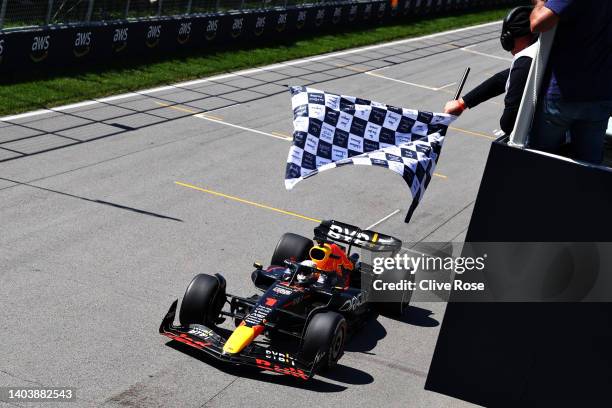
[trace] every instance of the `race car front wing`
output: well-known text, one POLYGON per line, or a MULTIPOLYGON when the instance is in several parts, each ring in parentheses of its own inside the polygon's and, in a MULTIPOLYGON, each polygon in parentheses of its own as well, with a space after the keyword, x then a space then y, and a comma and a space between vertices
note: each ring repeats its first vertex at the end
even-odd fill
POLYGON ((191 324, 187 326, 177 326, 173 324, 175 318, 178 300, 175 300, 162 321, 159 331, 161 335, 195 348, 218 360, 233 364, 250 366, 306 380, 310 379, 314 374, 317 363, 321 358, 318 354, 314 362, 305 362, 293 355, 255 344, 251 344, 238 354, 228 354, 223 351, 223 346, 227 339, 206 326, 197 324, 191 324))

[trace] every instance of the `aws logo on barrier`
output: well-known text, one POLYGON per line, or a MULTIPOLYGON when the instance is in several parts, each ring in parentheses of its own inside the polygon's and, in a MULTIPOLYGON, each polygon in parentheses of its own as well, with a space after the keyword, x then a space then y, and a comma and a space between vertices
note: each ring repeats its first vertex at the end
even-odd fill
POLYGON ((253 33, 257 36, 261 36, 263 33, 265 29, 266 21, 266 17, 264 16, 258 16, 256 20, 255 28, 253 33))
POLYGON ((5 46, 5 39, 3 38, 1 39, 0 40, 0 63, 2 63, 4 50, 5 46))
POLYGON ((145 43, 149 48, 154 48, 158 46, 160 40, 161 34, 161 25, 150 25, 148 28, 146 36, 145 43))
POLYGON ((191 22, 180 22, 177 37, 177 42, 180 44, 185 44, 190 40, 191 28, 191 22))
POLYGON ((77 32, 75 38, 74 44, 73 53, 75 57, 80 58, 86 56, 90 51, 90 47, 92 39, 92 32, 91 31, 87 32, 77 32))
POLYGON ((31 47, 30 57, 33 62, 37 63, 45 60, 48 56, 51 43, 51 35, 42 35, 40 36, 34 36, 31 47))
POLYGON ((216 38, 218 30, 219 24, 219 19, 210 19, 212 20, 208 20, 205 32, 205 38, 210 41, 216 38))
POLYGON ((342 8, 340 7, 336 7, 334 10, 334 12, 332 18, 332 23, 334 24, 338 24, 336 23, 340 22, 342 14, 342 8))
POLYGON ((387 3, 383 2, 381 3, 380 3, 377 11, 377 15, 380 20, 381 17, 382 19, 384 15, 386 10, 386 4, 387 3))
POLYGON ((231 36, 233 38, 238 38, 242 33, 244 19, 245 18, 242 17, 238 18, 234 18, 232 23, 231 36))
POLYGON ((315 21, 315 26, 319 27, 320 26, 323 24, 325 16, 325 9, 319 9, 316 14, 315 21))
POLYGON ((358 12, 358 6, 356 5, 352 5, 349 11, 349 13, 348 18, 349 22, 353 22, 357 18, 358 12))
POLYGON ((399 0, 391 0, 390 3, 391 7, 391 11, 390 12, 392 16, 396 16, 398 12, 399 8, 399 0))
POLYGON ((402 14, 405 16, 409 14, 410 10, 410 1, 405 1, 404 4, 402 14))
POLYGON ((121 52, 127 48, 128 40, 128 27, 121 27, 114 30, 113 38, 112 47, 113 52, 117 53, 121 52))
POLYGON ((276 30, 279 32, 281 32, 285 30, 286 28, 286 26, 288 15, 287 13, 282 13, 278 15, 276 26, 276 30))
POLYGON ((299 11, 297 16, 296 27, 297 29, 301 29, 305 26, 307 14, 307 12, 306 10, 303 10, 299 11))
POLYGON ((372 4, 370 3, 366 5, 364 9, 363 19, 365 20, 369 20, 371 16, 372 12, 372 4))

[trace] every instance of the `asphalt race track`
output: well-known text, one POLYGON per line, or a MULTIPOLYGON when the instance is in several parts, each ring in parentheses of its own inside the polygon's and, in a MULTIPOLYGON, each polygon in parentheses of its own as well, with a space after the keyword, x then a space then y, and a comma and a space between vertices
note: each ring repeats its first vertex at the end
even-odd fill
POLYGON ((503 101, 500 97, 464 114, 449 131, 435 177, 409 225, 402 222, 410 201, 410 192, 400 177, 384 169, 346 166, 302 182, 290 193, 283 188, 284 169, 292 127, 292 114, 286 85, 310 85, 326 90, 411 108, 439 111, 455 91, 456 83, 467 65, 473 68, 465 90, 509 65, 510 57, 499 45, 500 22, 477 27, 275 65, 61 108, 0 119, 0 323, 1 333, 0 386, 71 386, 77 389, 78 406, 131 407, 348 406, 437 407, 470 405, 465 402, 422 390, 445 307, 445 303, 415 303, 401 322, 381 317, 350 342, 337 370, 304 383, 292 378, 223 366, 173 348, 156 330, 172 301, 181 296, 194 274, 222 272, 228 280, 228 292, 248 296, 254 291, 249 277, 253 261, 268 262, 280 234, 288 231, 310 236, 317 220, 331 218, 367 227, 388 216, 374 228, 408 242, 463 240, 491 141, 495 138, 503 101))

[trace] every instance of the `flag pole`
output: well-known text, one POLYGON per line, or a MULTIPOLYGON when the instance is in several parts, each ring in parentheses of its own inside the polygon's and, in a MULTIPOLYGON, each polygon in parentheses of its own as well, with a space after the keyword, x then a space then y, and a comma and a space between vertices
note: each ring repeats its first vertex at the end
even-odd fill
POLYGON ((464 86, 471 69, 470 67, 467 67, 461 79, 457 90, 455 95, 454 100, 458 100, 460 97, 464 86))

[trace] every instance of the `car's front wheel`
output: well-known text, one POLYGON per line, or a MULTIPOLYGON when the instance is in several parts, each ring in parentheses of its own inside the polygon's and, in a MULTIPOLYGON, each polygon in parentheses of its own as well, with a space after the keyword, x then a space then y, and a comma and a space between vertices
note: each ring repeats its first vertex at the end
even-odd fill
POLYGON ((212 326, 216 323, 226 298, 225 291, 225 282, 221 276, 213 276, 205 274, 200 274, 195 276, 187 288, 181 304, 179 315, 179 319, 182 325, 197 324, 212 326))
POLYGON ((346 321, 342 315, 338 313, 329 311, 315 314, 309 322, 304 335, 302 347, 302 356, 307 361, 314 361, 319 356, 318 368, 321 370, 326 370, 335 366, 343 354, 347 333, 347 326, 346 321))

